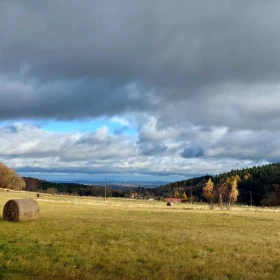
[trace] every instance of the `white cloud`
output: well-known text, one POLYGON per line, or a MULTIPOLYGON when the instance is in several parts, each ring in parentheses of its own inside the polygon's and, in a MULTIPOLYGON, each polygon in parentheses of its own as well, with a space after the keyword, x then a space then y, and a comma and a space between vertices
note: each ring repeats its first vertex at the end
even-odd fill
POLYGON ((132 126, 129 120, 124 117, 116 116, 112 117, 114 118, 110 118, 110 122, 111 121, 115 123, 118 123, 122 125, 127 127, 131 127, 132 126))

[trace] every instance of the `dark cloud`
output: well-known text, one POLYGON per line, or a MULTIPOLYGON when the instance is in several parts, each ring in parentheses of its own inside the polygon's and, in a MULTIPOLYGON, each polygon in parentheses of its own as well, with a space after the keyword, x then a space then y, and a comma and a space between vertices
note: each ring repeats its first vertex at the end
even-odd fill
POLYGON ((189 147, 185 148, 181 153, 181 156, 184 158, 192 158, 203 157, 205 152, 202 148, 198 147, 189 147))
POLYGON ((280 4, 275 1, 213 1, 177 1, 175 6, 173 2, 156 0, 150 1, 134 1, 122 0, 116 4, 109 1, 81 1, 78 6, 75 1, 60 1, 52 0, 40 5, 33 1, 4 1, 0 2, 0 56, 1 66, 0 71, 6 81, 0 90, 1 102, 0 108, 1 118, 39 117, 44 118, 50 117, 67 119, 94 116, 119 114, 129 111, 142 111, 151 112, 155 108, 149 105, 155 99, 160 109, 169 101, 188 100, 195 95, 209 95, 205 88, 226 83, 258 84, 263 83, 277 83, 280 71, 280 39, 278 35, 280 27, 279 12, 280 4), (133 96, 127 91, 127 86, 135 83, 139 85, 135 90, 141 93, 133 96), (9 83, 13 84, 14 88, 9 87, 9 83), (14 99, 20 101, 16 105, 14 99))
POLYGON ((154 106, 153 101, 151 101, 149 95, 144 93, 140 95, 135 94, 134 89, 127 86, 120 88, 113 88, 105 81, 97 79, 92 80, 70 81, 61 81, 38 85, 37 83, 26 86, 24 82, 20 82, 16 88, 10 88, 12 81, 7 85, 4 84, 0 92, 1 99, 0 108, 0 119, 36 118, 47 118, 66 119, 85 118, 103 116, 113 116, 121 112, 140 112, 144 110, 148 110, 154 106))
POLYGON ((40 7, 33 1, 1 1, 1 8, 1 50, 2 70, 8 72, 18 72, 23 65, 30 65, 29 71, 30 75, 42 79, 76 78, 89 76, 100 77, 123 84, 135 80, 146 84, 172 87, 206 84, 229 80, 259 81, 261 79, 278 79, 279 63, 278 59, 280 39, 275 35, 279 29, 279 19, 278 12, 280 4, 273 0, 268 3, 235 1, 216 1, 209 3, 205 1, 176 1, 176 5, 168 1, 133 1, 123 0, 116 3, 109 1, 81 1, 78 6, 75 1, 59 1, 51 0, 40 7))
POLYGON ((166 151, 167 151, 168 147, 166 145, 160 144, 148 143, 147 143, 140 145, 141 155, 151 156, 163 153, 166 151))

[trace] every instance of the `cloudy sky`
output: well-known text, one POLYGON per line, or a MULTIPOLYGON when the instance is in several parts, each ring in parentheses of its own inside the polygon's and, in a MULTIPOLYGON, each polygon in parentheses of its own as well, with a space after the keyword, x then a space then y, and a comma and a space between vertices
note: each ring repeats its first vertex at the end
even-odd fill
POLYGON ((120 0, 116 1, 100 0, 50 0, 46 1, 28 0, 0 0, 0 161, 15 169, 22 175, 54 180, 61 179, 121 179, 175 181, 198 175, 215 174, 233 169, 279 161, 280 153, 280 2, 271 0, 212 0, 120 0))

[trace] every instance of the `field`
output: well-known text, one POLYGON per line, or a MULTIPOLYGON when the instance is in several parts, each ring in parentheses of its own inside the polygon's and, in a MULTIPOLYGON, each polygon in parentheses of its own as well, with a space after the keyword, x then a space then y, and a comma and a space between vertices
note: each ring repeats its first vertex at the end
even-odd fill
POLYGON ((137 201, 122 199, 109 199, 59 196, 46 195, 37 199, 34 193, 0 191, 0 206, 1 210, 0 225, 0 279, 164 279, 280 279, 280 211, 271 209, 241 208, 222 211, 218 209, 208 210, 207 206, 186 204, 177 204, 168 208, 164 202, 150 201, 137 201), (14 223, 3 221, 2 210, 7 199, 30 197, 36 199, 40 207, 40 218, 34 221, 14 223))

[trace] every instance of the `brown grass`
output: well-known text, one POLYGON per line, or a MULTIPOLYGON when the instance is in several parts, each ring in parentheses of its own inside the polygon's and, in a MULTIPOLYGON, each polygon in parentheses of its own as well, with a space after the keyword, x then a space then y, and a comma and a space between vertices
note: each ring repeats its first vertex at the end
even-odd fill
POLYGON ((28 220, 32 220, 37 218, 39 213, 39 207, 37 202, 33 199, 14 199, 7 201, 3 209, 3 219, 7 221, 17 222, 19 221, 28 220))

